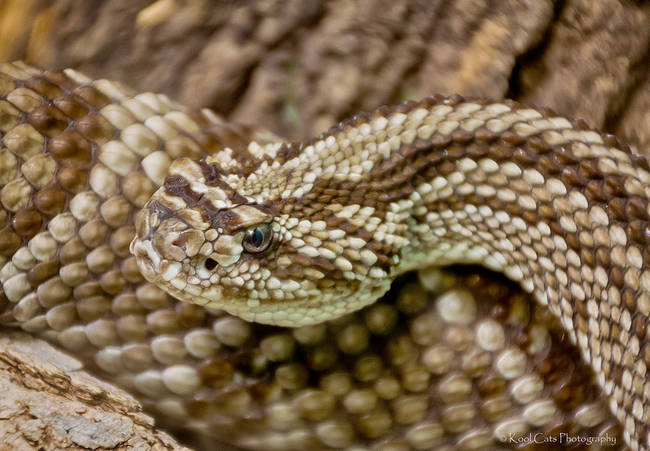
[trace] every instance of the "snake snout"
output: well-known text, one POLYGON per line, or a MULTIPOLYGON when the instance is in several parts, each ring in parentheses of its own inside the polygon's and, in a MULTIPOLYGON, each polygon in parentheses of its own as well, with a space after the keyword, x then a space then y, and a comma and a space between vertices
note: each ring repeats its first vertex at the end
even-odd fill
POLYGON ((150 281, 155 280, 160 272, 160 266, 162 259, 161 255, 157 251, 150 240, 143 239, 136 237, 132 242, 130 248, 131 252, 136 258, 137 265, 145 278, 150 281))

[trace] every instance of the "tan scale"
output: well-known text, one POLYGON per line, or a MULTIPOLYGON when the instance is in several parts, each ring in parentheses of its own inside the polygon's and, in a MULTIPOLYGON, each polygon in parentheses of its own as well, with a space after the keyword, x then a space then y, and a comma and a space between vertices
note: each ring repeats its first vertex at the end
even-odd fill
POLYGON ((650 309, 650 273, 648 269, 648 164, 625 150, 614 138, 590 131, 582 124, 516 104, 436 97, 362 115, 305 144, 284 143, 270 134, 224 122, 210 111, 192 112, 158 94, 137 94, 115 82, 90 79, 72 69, 49 74, 22 63, 0 65, 0 284, 0 321, 48 339, 79 356, 91 370, 135 393, 163 425, 194 430, 249 449, 449 449, 521 448, 509 437, 579 435, 616 441, 614 448, 648 449, 648 313, 650 309), (442 272, 429 265, 476 263, 506 274, 539 301, 533 304, 514 287, 488 274, 442 272), (400 275, 420 269, 418 277, 400 275))

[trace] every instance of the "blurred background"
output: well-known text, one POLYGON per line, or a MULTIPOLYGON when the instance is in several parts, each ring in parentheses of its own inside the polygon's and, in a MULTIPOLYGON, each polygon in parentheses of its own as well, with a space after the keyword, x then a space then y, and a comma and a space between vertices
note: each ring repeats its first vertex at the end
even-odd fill
POLYGON ((109 0, 0 0, 0 61, 23 59, 50 70, 73 66, 91 76, 117 79, 141 91, 161 91, 192 107, 208 106, 228 118, 269 129, 290 139, 304 139, 317 135, 339 120, 383 104, 424 97, 434 93, 511 98, 552 109, 564 115, 582 117, 592 126, 618 135, 640 152, 650 155, 650 2, 613 0, 330 0, 109 0))

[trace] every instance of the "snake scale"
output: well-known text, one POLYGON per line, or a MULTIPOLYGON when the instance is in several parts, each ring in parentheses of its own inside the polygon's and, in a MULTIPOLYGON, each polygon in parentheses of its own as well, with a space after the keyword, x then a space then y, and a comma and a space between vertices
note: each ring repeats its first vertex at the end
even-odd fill
POLYGON ((92 80, 73 70, 48 73, 19 62, 0 64, 0 283, 0 323, 39 335, 76 354, 106 378, 132 391, 169 424, 187 426, 243 448, 451 449, 531 448, 549 446, 524 439, 620 435, 631 449, 648 449, 650 401, 650 244, 650 171, 646 160, 629 152, 616 138, 590 130, 584 123, 509 101, 492 102, 437 96, 357 116, 305 144, 283 142, 270 134, 227 123, 208 110, 193 112, 156 93, 137 94, 109 80, 92 80), (431 267, 456 263, 478 264, 506 275, 536 299, 536 304, 487 275, 452 275, 431 267))

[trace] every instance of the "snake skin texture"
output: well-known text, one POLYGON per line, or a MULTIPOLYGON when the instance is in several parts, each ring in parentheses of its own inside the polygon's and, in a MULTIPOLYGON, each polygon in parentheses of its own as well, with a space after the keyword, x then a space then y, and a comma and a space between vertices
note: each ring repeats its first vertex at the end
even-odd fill
POLYGON ((0 325, 17 326, 69 350, 105 378, 133 392, 166 425, 189 428, 246 449, 545 449, 581 436, 606 449, 648 449, 650 401, 649 345, 650 281, 649 213, 650 174, 646 160, 630 153, 615 138, 589 130, 584 123, 508 101, 492 102, 436 97, 360 115, 306 144, 286 144, 272 135, 223 122, 211 111, 192 112, 158 94, 133 92, 113 81, 92 80, 73 70, 49 73, 17 63, 0 65, 0 284, 0 325), (533 295, 535 302, 491 274, 450 273, 429 266, 472 262, 503 273, 533 295))

